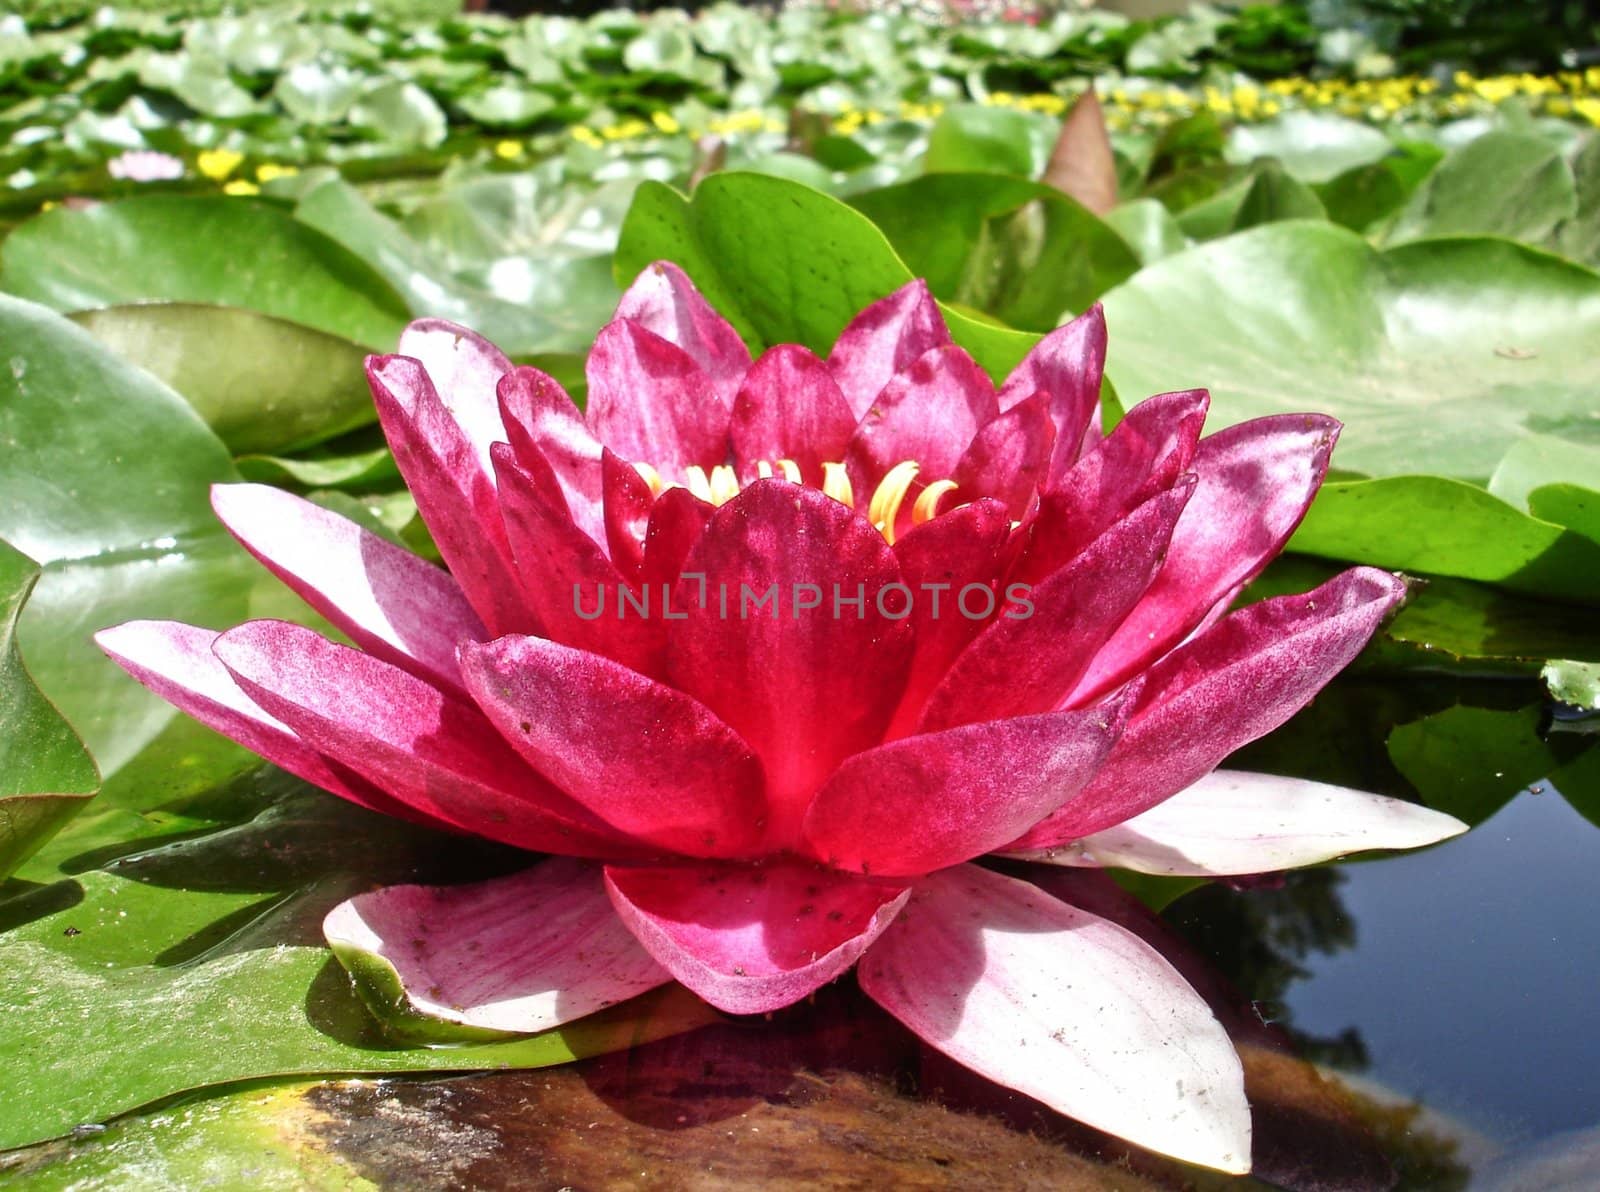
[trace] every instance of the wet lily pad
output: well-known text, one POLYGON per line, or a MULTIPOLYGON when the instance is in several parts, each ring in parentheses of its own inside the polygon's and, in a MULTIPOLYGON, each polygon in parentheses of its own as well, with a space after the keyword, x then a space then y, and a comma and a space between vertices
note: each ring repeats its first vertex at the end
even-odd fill
MULTIPOLYGON (((653 260, 669 259, 681 266, 754 348, 794 341, 824 354, 854 313, 913 278, 884 236, 864 215, 836 200, 792 181, 754 174, 732 173, 708 177, 689 199, 659 182, 641 184, 623 227, 615 259, 616 278, 629 280, 653 260)), ((1027 351, 1036 337, 983 322, 946 307, 944 312, 953 336, 992 374, 1003 376, 1027 351)))
POLYGON ((67 723, 35 687, 14 641, 16 621, 39 572, 33 561, 0 540, 0 725, 5 725, 0 737, 0 883, 80 809, 99 787, 99 775, 85 748, 67 723))

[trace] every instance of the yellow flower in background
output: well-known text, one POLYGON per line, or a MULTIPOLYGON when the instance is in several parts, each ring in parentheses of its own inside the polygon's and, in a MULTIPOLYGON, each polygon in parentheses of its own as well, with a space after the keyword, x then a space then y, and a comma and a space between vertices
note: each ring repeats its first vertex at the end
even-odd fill
POLYGON ((231 196, 248 196, 260 194, 260 187, 255 183, 242 179, 227 182, 222 189, 224 193, 231 196))
POLYGON ((525 148, 521 142, 510 140, 502 140, 495 145, 494 150, 495 156, 503 160, 515 160, 524 156, 525 148))
POLYGON ((263 163, 257 167, 255 172, 257 181, 263 184, 270 182, 278 178, 296 176, 300 171, 297 166, 274 163, 263 163))
POLYGON ((214 181, 221 181, 229 177, 244 160, 244 155, 236 151, 228 149, 209 149, 201 152, 197 158, 197 168, 202 175, 214 181))

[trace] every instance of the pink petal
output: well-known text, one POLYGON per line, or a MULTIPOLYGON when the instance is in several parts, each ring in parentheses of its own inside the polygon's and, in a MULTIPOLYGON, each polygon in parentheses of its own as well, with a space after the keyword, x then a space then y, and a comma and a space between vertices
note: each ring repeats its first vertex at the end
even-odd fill
POLYGON ((1122 823, 1055 849, 1023 855, 1027 859, 1061 865, 1123 868, 1151 874, 1205 877, 1267 873, 1316 864, 1367 850, 1420 848, 1466 832, 1468 826, 1451 816, 1412 803, 1322 783, 1258 773, 1216 770, 1159 804, 1122 823))
POLYGON ((806 813, 803 829, 808 851, 834 869, 884 876, 916 876, 965 861, 1001 846, 1047 816, 1081 790, 1098 769, 1123 728, 1124 713, 1116 707, 1105 706, 1084 712, 1062 712, 992 721, 899 740, 848 758, 822 788, 806 813))
POLYGON ((403 356, 371 357, 367 361, 367 374, 384 432, 398 465, 443 558, 486 627, 493 633, 534 630, 538 627, 520 601, 511 554, 501 522, 493 477, 483 467, 476 447, 443 404, 422 364, 403 356))
POLYGON ((1238 424, 1201 441, 1192 465, 1201 482, 1174 534, 1166 566, 1146 596, 1082 680, 1073 698, 1082 702, 1117 686, 1184 639, 1217 604, 1234 594, 1276 556, 1300 522, 1322 482, 1340 426, 1335 420, 1318 415, 1281 415, 1238 424))
POLYGON ((1393 575, 1372 568, 1353 568, 1309 593, 1264 600, 1231 614, 1150 668, 1127 731, 1099 775, 1084 793, 1017 843, 1018 849, 1047 848, 1112 827, 1149 809, 1208 774, 1230 753, 1286 722, 1359 653, 1384 618, 1405 598, 1405 584, 1393 575))
POLYGON ((212 652, 219 633, 175 622, 133 621, 96 633, 95 640, 108 656, 148 689, 202 723, 305 781, 371 810, 401 818, 437 823, 400 804, 356 775, 330 762, 302 739, 290 727, 266 712, 246 694, 212 652))
POLYGON ((497 729, 531 765, 606 824, 660 849, 697 857, 747 856, 762 838, 766 821, 762 772, 754 755, 735 733, 692 698, 604 658, 540 639, 515 636, 463 647, 460 666, 469 691, 497 729))
POLYGON ((922 482, 950 477, 975 434, 998 415, 993 383, 965 350, 953 344, 928 351, 891 379, 859 423, 844 456, 858 505, 863 507, 883 476, 899 462, 917 461, 922 482))
POLYGON ((1098 426, 1100 390, 1106 350, 1106 330, 1102 309, 1097 303, 1086 313, 1045 336, 1014 369, 1001 388, 999 398, 1000 409, 1007 411, 1040 391, 1048 395, 1048 408, 1057 432, 1048 474, 1052 481, 1062 475, 1078 458, 1087 433, 1098 426))
POLYGON ((1066 564, 1109 527, 1155 495, 1171 487, 1193 459, 1210 399, 1204 389, 1157 395, 1134 406, 1112 432, 1073 466, 1053 489, 1043 494, 1020 578, 1040 579, 1066 564))
POLYGON ((980 1074, 1099 1129, 1162 1154, 1232 1173, 1250 1169, 1251 1132, 1241 1064, 1225 1032, 1202 1000, 1160 954, 1126 929, 1050 897, 1031 884, 968 865, 932 875, 918 883, 910 905, 859 964, 859 980, 864 991, 927 1043, 980 1074))
POLYGON ((806 483, 821 486, 824 462, 841 460, 857 421, 827 366, 804 347, 786 343, 770 349, 751 368, 734 401, 730 432, 735 464, 741 477, 752 480, 757 474, 756 463, 790 459, 796 462, 806 483))
POLYGON ((605 544, 613 564, 624 579, 635 583, 639 580, 643 562, 644 542, 654 498, 648 484, 635 468, 607 449, 603 449, 602 468, 604 499, 605 544))
POLYGON ((684 272, 671 262, 657 261, 642 271, 621 299, 615 317, 628 319, 683 349, 705 373, 723 406, 730 405, 751 363, 750 352, 736 331, 702 296, 684 272))
MULTIPOLYGON (((930 695, 961 651, 980 633, 988 621, 982 617, 964 615, 960 602, 962 590, 974 585, 993 590, 1008 539, 1010 526, 1007 508, 995 499, 982 498, 913 528, 893 544, 903 581, 915 596, 908 622, 914 639, 914 652, 901 701, 887 734, 891 739, 911 733, 930 695)), ((978 594, 971 597, 968 607, 981 613, 988 599, 978 594)))
MULTIPOLYGON (((877 609, 879 592, 900 579, 900 571, 884 538, 852 511, 818 491, 775 479, 757 481, 715 512, 687 560, 672 603, 688 617, 667 623, 668 675, 673 684, 701 701, 754 748, 766 771, 771 806, 769 832, 777 848, 795 837, 806 803, 842 758, 879 742, 900 695, 911 645, 908 627, 877 609), (770 591, 774 599, 762 609, 752 603, 770 591), (802 609, 815 596, 818 606, 802 609)), ((889 593, 884 606, 894 613, 897 593, 889 593)))
POLYGON ((1055 441, 1055 427, 1049 415, 1047 394, 1035 394, 986 424, 971 441, 953 470, 951 475, 964 499, 971 500, 975 496, 991 496, 1002 500, 1018 521, 1028 509, 1036 490, 1043 484, 1055 441))
POLYGON ((1146 591, 1162 565, 1173 530, 1194 487, 1191 480, 1153 498, 1101 535, 1087 550, 1027 593, 1029 616, 1020 605, 995 618, 959 656, 929 698, 920 726, 926 732, 974 721, 1048 711, 1061 707, 1080 675, 1146 591))
POLYGON ((861 418, 891 379, 929 351, 951 343, 942 314, 923 280, 916 278, 893 293, 863 309, 841 332, 826 362, 857 419, 861 418))
POLYGON ((904 885, 871 882, 779 856, 759 866, 697 865, 668 868, 605 867, 606 884, 617 913, 657 961, 682 983, 718 1009, 737 1014, 763 1013, 791 1005, 846 971, 901 910, 910 892, 904 885))
POLYGON ((338 515, 291 494, 262 484, 213 485, 212 506, 226 527, 257 558, 310 605, 363 648, 436 683, 460 689, 455 656, 458 642, 483 639, 488 635, 454 580, 444 571, 338 515))
POLYGON ((629 319, 614 320, 599 332, 587 362, 588 392, 587 421, 596 436, 625 460, 652 464, 665 479, 682 482, 687 466, 712 467, 726 462, 729 407, 717 394, 709 377, 687 352, 629 319))
POLYGON ((599 544, 577 528, 559 505, 559 497, 519 464, 508 445, 494 447, 504 524, 516 562, 523 602, 537 617, 545 635, 556 641, 609 657, 637 670, 654 671, 664 629, 657 617, 623 604, 624 589, 636 595, 599 544))
POLYGON ((671 587, 679 580, 689 551, 701 536, 714 511, 713 506, 696 497, 685 488, 675 487, 663 492, 652 507, 646 532, 641 581, 646 590, 660 592, 662 584, 671 587))
POLYGON ((256 621, 239 626, 217 637, 213 651, 249 697, 319 752, 363 776, 398 801, 420 813, 479 836, 528 849, 574 855, 616 855, 629 850, 624 837, 609 831, 526 766, 471 704, 442 693, 414 675, 353 649, 332 643, 308 629, 282 622, 256 621))
POLYGON ((671 981, 616 916, 607 896, 599 866, 559 857, 510 876, 473 884, 447 887, 391 886, 343 902, 324 918, 323 933, 336 955, 348 965, 367 956, 379 957, 395 969, 412 1012, 484 1030, 529 1034, 552 1029, 671 981))
POLYGON ((562 386, 540 370, 525 366, 512 369, 499 381, 498 396, 507 439, 524 468, 534 468, 533 459, 542 459, 553 473, 563 493, 572 520, 596 542, 606 542, 602 511, 601 445, 562 386))
POLYGON ((442 319, 426 318, 413 321, 402 333, 396 355, 420 360, 445 408, 449 411, 474 449, 482 472, 489 474, 489 445, 506 438, 496 394, 497 383, 513 366, 499 349, 471 330, 442 319))

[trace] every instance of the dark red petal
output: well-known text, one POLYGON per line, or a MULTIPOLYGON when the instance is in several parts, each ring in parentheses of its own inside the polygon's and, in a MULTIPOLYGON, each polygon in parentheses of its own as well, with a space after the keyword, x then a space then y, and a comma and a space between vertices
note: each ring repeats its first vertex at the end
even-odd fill
POLYGON ((687 618, 668 622, 668 674, 673 684, 697 698, 748 741, 762 760, 768 779, 775 848, 794 838, 806 803, 841 759, 879 742, 901 693, 912 641, 907 625, 878 609, 880 592, 890 615, 904 610, 898 592, 882 590, 902 578, 893 554, 882 537, 849 509, 818 491, 775 479, 756 482, 715 513, 687 559, 673 601, 687 618))
POLYGON ((649 463, 668 479, 682 482, 687 466, 709 468, 726 462, 729 407, 716 393, 710 378, 686 351, 625 317, 612 322, 599 332, 587 361, 588 394, 587 421, 599 440, 628 461, 649 463))
POLYGON ((635 468, 607 449, 603 449, 602 467, 604 490, 605 543, 614 566, 629 583, 637 583, 641 577, 645 536, 654 500, 649 485, 635 468))
POLYGON ((925 282, 916 278, 893 293, 861 310, 841 332, 826 362, 857 419, 863 417, 890 379, 929 351, 952 342, 942 315, 925 282))
POLYGON ((658 260, 642 271, 623 296, 616 311, 616 319, 629 319, 685 351, 705 373, 723 406, 730 405, 751 362, 749 350, 733 327, 709 304, 678 265, 658 260))
POLYGON ((1405 598, 1405 584, 1393 575, 1368 567, 1344 572, 1312 592, 1262 601, 1233 613, 1150 668, 1128 728, 1103 770, 1087 790, 1026 836, 1016 847, 1049 847, 1112 827, 1165 800, 1215 768, 1228 754, 1286 722, 1359 653, 1383 619, 1405 598))
POLYGON ((1031 520, 1028 550, 1017 578, 1038 580, 1065 565, 1112 524, 1161 491, 1170 487, 1192 462, 1210 399, 1204 389, 1157 395, 1134 406, 1108 437, 1078 461, 1053 489, 1043 492, 1037 516, 1031 520))
POLYGON ((952 476, 966 448, 981 429, 999 414, 993 383, 965 350, 951 344, 927 352, 891 379, 858 424, 845 455, 856 503, 864 508, 878 482, 896 464, 909 460, 919 463, 923 483, 952 476))
POLYGON ((1032 613, 1027 616, 1000 615, 957 659, 930 698, 920 726, 924 732, 979 720, 1041 712, 1061 708, 1081 675, 1147 589, 1161 567, 1171 535, 1194 488, 1192 479, 1145 503, 1106 532, 1074 560, 1028 592, 1032 613))
POLYGON ((1040 391, 1048 395, 1050 416, 1057 430, 1049 471, 1051 481, 1063 475, 1079 457, 1086 435, 1098 424, 1099 398, 1106 351, 1106 330, 1102 308, 1097 303, 1085 314, 1046 335, 1011 373, 999 392, 1000 409, 1008 410, 1040 391))
POLYGON ((668 590, 677 584, 689 552, 704 530, 714 511, 714 507, 680 486, 664 491, 651 508, 646 534, 641 576, 643 585, 647 590, 659 593, 664 585, 668 590))
POLYGON ((541 639, 514 636, 464 647, 460 664, 469 692, 503 736, 536 769, 592 813, 621 832, 663 850, 698 857, 731 857, 751 854, 766 828, 761 766, 747 745, 728 727, 690 697, 606 659, 541 639))
POLYGON ((501 521, 493 477, 485 470, 475 446, 445 406, 420 362, 403 356, 374 356, 367 359, 367 374, 386 439, 438 549, 478 615, 492 633, 537 631, 538 623, 521 602, 511 553, 501 521))
POLYGON ((1043 484, 1055 441, 1055 428, 1048 411, 1048 396, 1041 393, 1022 401, 984 426, 966 449, 951 474, 961 498, 969 501, 981 495, 1003 500, 1013 517, 1020 520, 1038 488, 1043 484))
POLYGON ((857 421, 826 364, 800 345, 786 344, 769 349, 751 368, 734 401, 730 432, 735 465, 742 479, 755 479, 757 462, 790 459, 798 465, 805 483, 821 486, 824 462, 841 460, 857 421))
POLYGON ((621 919, 662 966, 710 1004, 731 1013, 762 1013, 793 1004, 846 971, 892 920, 910 895, 906 885, 867 881, 797 860, 776 857, 758 866, 704 864, 669 868, 607 867, 605 873, 609 893, 621 919))
POLYGON ((1117 686, 1188 636, 1219 603, 1230 598, 1277 555, 1302 519, 1322 481, 1340 424, 1321 415, 1282 415, 1242 423, 1201 440, 1192 464, 1200 482, 1174 533, 1166 565, 1147 594, 1100 655, 1075 692, 1074 701, 1085 702, 1117 686))
POLYGON ((590 431, 582 415, 559 382, 534 367, 521 366, 502 376, 498 386, 498 398, 508 441, 525 469, 547 465, 558 483, 573 521, 596 541, 603 543, 601 445, 590 431))
POLYGON ((562 854, 610 857, 636 851, 621 834, 610 831, 521 761, 474 706, 442 692, 413 675, 356 650, 329 642, 307 628, 281 622, 257 621, 234 628, 216 639, 214 653, 252 700, 321 753, 354 770, 389 795, 425 815, 471 833, 519 847, 562 854))
POLYGON ((806 813, 803 830, 808 851, 834 868, 882 876, 915 876, 960 863, 1000 847, 1059 808, 1093 777, 1122 730, 1125 712, 1109 705, 1087 711, 1057 712, 992 721, 902 739, 848 758, 821 790, 806 813))
MULTIPOLYGON (((993 591, 1009 536, 1009 513, 999 501, 984 498, 914 527, 893 545, 904 582, 915 596, 908 622, 914 637, 914 652, 900 704, 887 735, 892 738, 912 732, 930 695, 958 655, 989 622, 985 615, 968 615, 959 602, 964 589, 974 585, 993 591)), ((985 612, 989 598, 975 592, 966 607, 976 614, 985 612)), ((1002 603, 1003 591, 994 597, 997 610, 1002 603)))
POLYGON ((508 445, 494 447, 504 523, 517 563, 517 572, 524 603, 538 615, 545 637, 613 659, 642 672, 654 672, 664 633, 658 620, 625 601, 625 595, 637 595, 597 543, 576 527, 553 495, 516 461, 508 445))

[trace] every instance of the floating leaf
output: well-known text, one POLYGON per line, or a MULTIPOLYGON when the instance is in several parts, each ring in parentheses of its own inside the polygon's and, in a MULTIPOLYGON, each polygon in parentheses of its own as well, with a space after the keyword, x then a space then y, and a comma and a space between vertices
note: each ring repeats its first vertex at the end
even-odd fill
POLYGON ((18 651, 14 632, 21 609, 39 574, 35 563, 0 540, 0 882, 79 810, 99 787, 99 774, 80 741, 57 711, 36 688, 18 651))
POLYGON ((1600 711, 1600 663, 1568 660, 1555 660, 1546 665, 1541 674, 1553 698, 1563 703, 1591 711, 1600 711))
POLYGON ((1204 383, 1213 390, 1212 428, 1271 413, 1321 410, 1345 421, 1334 467, 1375 477, 1428 473, 1483 483, 1514 440, 1528 431, 1593 442, 1600 434, 1594 394, 1600 383, 1600 275, 1499 239, 1429 241, 1378 252, 1355 234, 1332 225, 1294 222, 1264 226, 1158 262, 1105 296, 1110 338, 1108 374, 1125 399, 1204 383))
POLYGON ((335 242, 271 204, 240 198, 141 196, 84 209, 57 208, 15 229, 0 248, 0 288, 67 313, 149 301, 237 306, 320 330, 380 351, 391 351, 408 316, 404 302, 376 272, 335 242))
POLYGON ((1082 310, 1138 269, 1139 259, 1121 236, 1081 205, 1046 185, 994 174, 930 174, 903 184, 854 196, 850 202, 874 222, 915 275, 926 278, 936 297, 987 313, 1014 327, 1043 332, 1082 310))
MULTIPOLYGON (((855 312, 910 280, 913 274, 867 217, 828 196, 784 179, 728 172, 707 178, 689 199, 661 183, 641 184, 618 243, 615 268, 618 279, 630 279, 655 259, 670 259, 684 269, 754 348, 794 341, 824 354, 855 312)), ((1004 376, 1027 351, 1035 337, 987 324, 945 307, 952 334, 993 375, 1004 376)))
POLYGON ((1544 138, 1506 131, 1491 131, 1451 152, 1420 185, 1387 234, 1388 242, 1397 243, 1429 237, 1499 235, 1535 243, 1545 240, 1559 224, 1577 214, 1577 196, 1572 172, 1557 147, 1544 138))
POLYGON ((148 371, 183 395, 234 453, 290 450, 333 437, 376 417, 361 365, 367 351, 355 343, 304 326, 241 308, 184 303, 146 303, 78 312, 73 318, 110 349, 148 371))

